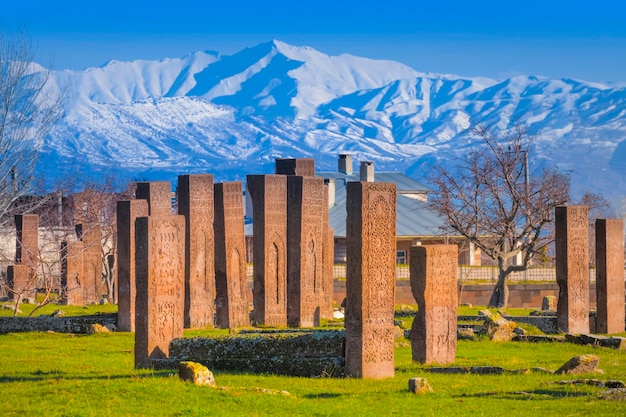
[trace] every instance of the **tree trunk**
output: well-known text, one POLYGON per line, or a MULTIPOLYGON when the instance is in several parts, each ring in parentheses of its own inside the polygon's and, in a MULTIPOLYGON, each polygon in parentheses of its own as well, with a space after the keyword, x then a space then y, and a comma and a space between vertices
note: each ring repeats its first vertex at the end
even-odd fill
POLYGON ((508 271, 504 270, 500 267, 499 272, 499 276, 498 281, 495 286, 491 295, 488 307, 491 308, 506 308, 508 304, 509 292, 507 281, 508 275, 509 275, 508 271))

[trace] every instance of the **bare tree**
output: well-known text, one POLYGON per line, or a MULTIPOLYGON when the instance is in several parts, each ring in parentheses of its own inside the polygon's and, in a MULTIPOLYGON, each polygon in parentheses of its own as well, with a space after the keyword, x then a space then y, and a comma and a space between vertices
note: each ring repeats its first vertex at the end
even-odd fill
POLYGON ((34 49, 30 40, 25 31, 19 31, 10 34, 5 31, 0 31, 0 225, 5 225, 12 220, 12 214, 27 212, 26 206, 32 205, 36 200, 24 198, 31 194, 34 188, 34 177, 39 148, 45 136, 62 113, 62 94, 52 79, 51 72, 34 62, 34 49))
POLYGON ((545 231, 545 226, 553 221, 554 208, 569 201, 569 178, 554 169, 544 169, 537 174, 528 171, 528 157, 532 138, 522 126, 517 126, 509 131, 497 133, 480 124, 471 128, 471 133, 482 141, 484 146, 476 147, 452 171, 442 167, 435 168, 430 179, 437 189, 429 201, 430 207, 446 219, 448 228, 463 236, 480 248, 487 255, 498 262, 499 278, 490 298, 489 307, 506 307, 508 300, 507 279, 512 272, 526 270, 534 254, 541 252, 554 238, 545 231), (518 265, 511 261, 520 254, 523 258, 518 265))

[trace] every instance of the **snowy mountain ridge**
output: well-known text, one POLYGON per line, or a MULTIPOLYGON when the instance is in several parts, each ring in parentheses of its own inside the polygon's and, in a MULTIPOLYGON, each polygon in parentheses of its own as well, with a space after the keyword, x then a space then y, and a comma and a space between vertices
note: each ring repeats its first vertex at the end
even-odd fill
POLYGON ((214 51, 197 52, 181 58, 152 61, 110 62, 101 67, 77 71, 59 71, 54 74, 59 84, 69 86, 64 116, 42 145, 40 168, 51 178, 62 175, 98 175, 106 173, 129 179, 174 179, 179 173, 212 172, 218 181, 244 178, 247 173, 270 173, 276 157, 314 157, 319 170, 335 170, 337 153, 351 153, 355 160, 374 160, 377 170, 400 170, 421 180, 429 163, 451 164, 476 144, 465 132, 475 121, 503 129, 518 123, 527 125, 537 136, 531 157, 531 170, 555 165, 571 175, 574 194, 588 190, 599 192, 614 202, 626 197, 626 87, 621 84, 608 84, 530 76, 520 76, 504 80, 423 73, 396 62, 357 57, 349 55, 329 56, 309 47, 298 47, 274 40, 225 57, 214 51))

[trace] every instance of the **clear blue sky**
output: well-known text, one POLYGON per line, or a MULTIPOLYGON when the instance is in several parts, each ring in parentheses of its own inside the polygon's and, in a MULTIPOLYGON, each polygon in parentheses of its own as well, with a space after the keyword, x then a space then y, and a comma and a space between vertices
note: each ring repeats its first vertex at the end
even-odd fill
POLYGON ((348 53, 365 57, 398 60, 419 71, 502 78, 520 74, 541 75, 557 78, 570 77, 593 81, 626 81, 626 4, 616 0, 570 1, 531 0, 465 1, 342 1, 336 0, 296 1, 259 0, 251 1, 220 0, 138 1, 107 0, 100 2, 69 0, 62 1, 48 0, 0 0, 0 21, 6 30, 12 30, 19 24, 26 26, 35 43, 42 63, 52 62, 55 69, 80 69, 90 66, 99 66, 111 59, 117 60, 175 58, 194 51, 212 49, 227 55, 275 38, 299 46, 310 46, 330 55, 348 53))

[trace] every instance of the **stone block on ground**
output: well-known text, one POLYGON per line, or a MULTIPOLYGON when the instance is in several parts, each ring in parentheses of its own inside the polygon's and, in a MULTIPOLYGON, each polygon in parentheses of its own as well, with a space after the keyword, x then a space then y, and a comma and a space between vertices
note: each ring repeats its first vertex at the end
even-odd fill
POLYGON ((433 392, 433 389, 425 378, 418 377, 414 377, 409 379, 408 384, 409 391, 415 394, 424 394, 429 392, 433 392))
POLYGON ((489 316, 485 314, 485 330, 489 337, 493 341, 510 341, 516 335, 514 331, 517 326, 515 322, 506 320, 498 314, 493 314, 489 312, 489 316))
POLYGON ((555 373, 558 374, 576 374, 593 373, 597 372, 597 368, 599 363, 600 358, 595 355, 588 354, 577 356, 572 358, 559 368, 555 373))
POLYGON ((543 311, 556 311, 557 301, 557 300, 556 296, 549 295, 543 297, 541 309, 543 311))
POLYGON ((198 363, 190 361, 181 361, 178 366, 180 380, 185 382, 189 381, 194 383, 194 385, 216 387, 215 379, 211 371, 204 366, 198 363))

